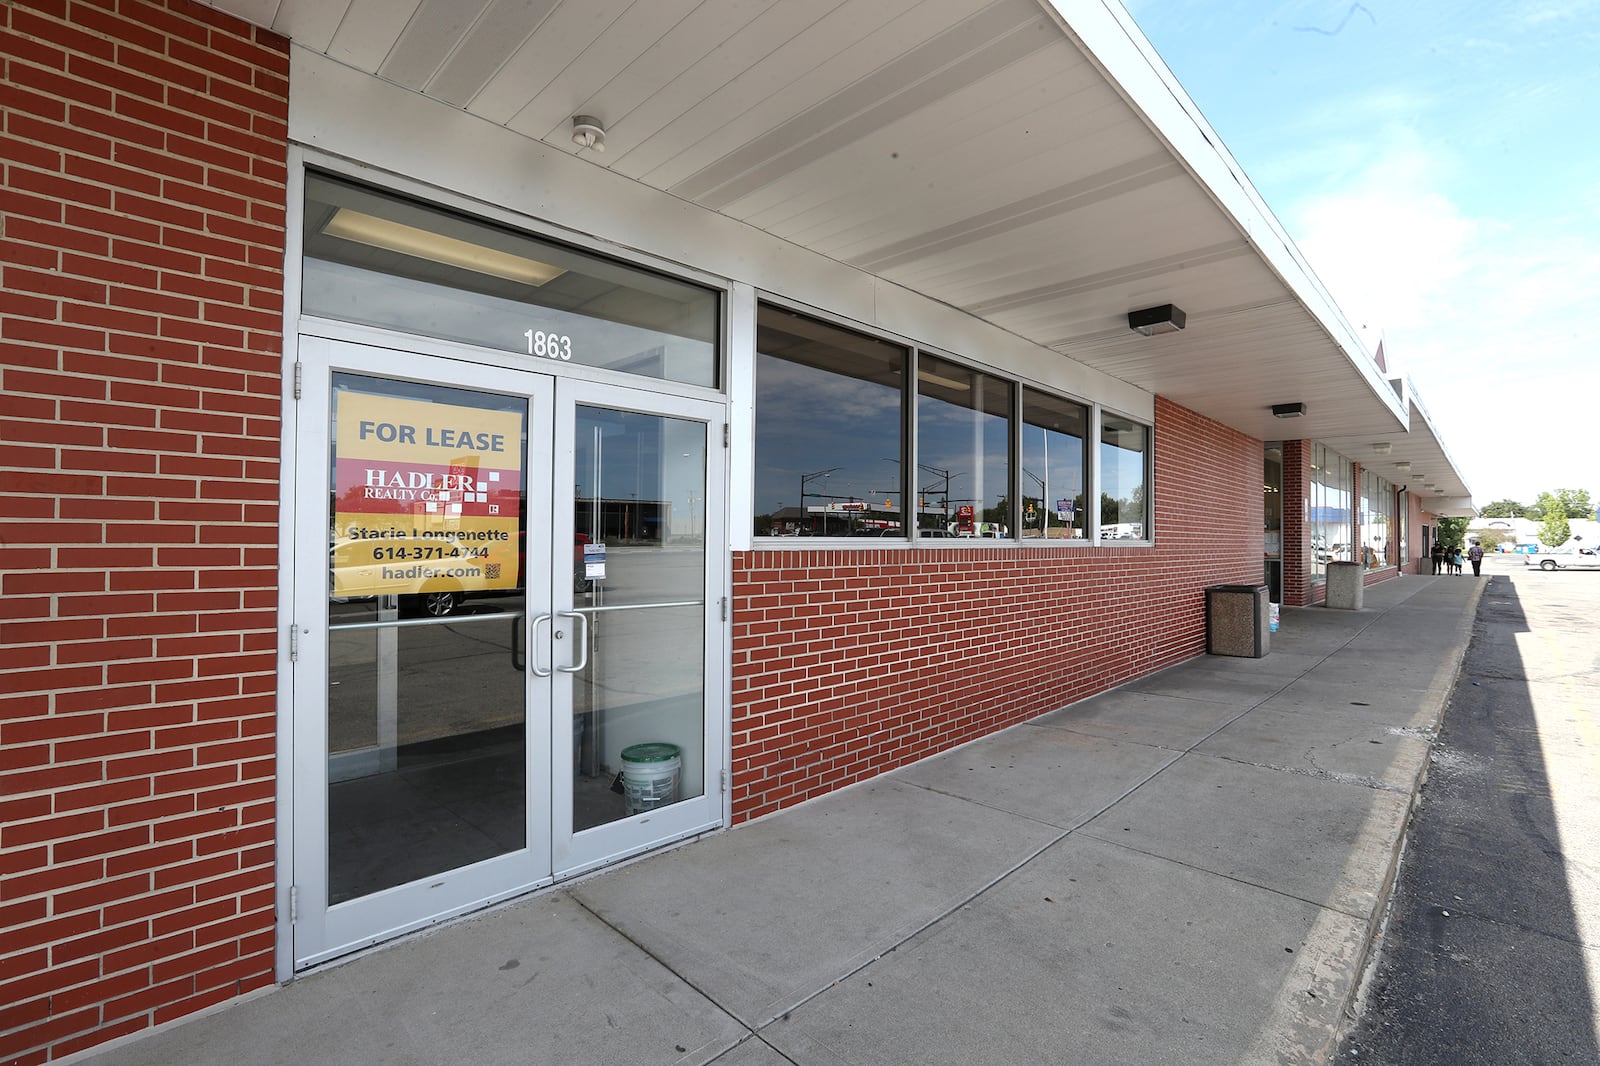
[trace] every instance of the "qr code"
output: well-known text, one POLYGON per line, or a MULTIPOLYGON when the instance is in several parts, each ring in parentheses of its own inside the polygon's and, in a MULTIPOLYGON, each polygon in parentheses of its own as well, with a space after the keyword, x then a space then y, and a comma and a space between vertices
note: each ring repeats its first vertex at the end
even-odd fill
POLYGON ((501 568, 501 563, 485 563, 486 579, 493 580, 500 578, 501 568))

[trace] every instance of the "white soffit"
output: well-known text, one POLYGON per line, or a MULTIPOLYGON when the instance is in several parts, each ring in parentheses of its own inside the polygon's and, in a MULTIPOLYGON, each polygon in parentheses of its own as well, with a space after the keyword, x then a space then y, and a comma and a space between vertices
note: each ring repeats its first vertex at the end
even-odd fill
POLYGON ((1115 0, 298 0, 210 0, 212 5, 292 38, 299 46, 651 188, 980 318, 1032 342, 1257 437, 1404 437, 1407 411, 1237 166, 1115 0), (1127 311, 1169 302, 1188 313, 1181 333, 1144 338, 1126 328, 1127 311), (595 115, 606 127, 605 154, 581 150, 570 138, 574 114, 595 115), (1309 415, 1290 423, 1271 418, 1272 403, 1307 402, 1309 415))

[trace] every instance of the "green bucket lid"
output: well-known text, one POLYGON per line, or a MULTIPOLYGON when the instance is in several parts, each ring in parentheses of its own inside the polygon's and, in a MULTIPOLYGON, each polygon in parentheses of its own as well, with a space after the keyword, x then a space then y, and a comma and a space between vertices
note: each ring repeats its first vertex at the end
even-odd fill
POLYGON ((623 749, 620 756, 624 762, 649 763, 669 761, 680 757, 680 748, 676 745, 658 742, 633 745, 623 749))

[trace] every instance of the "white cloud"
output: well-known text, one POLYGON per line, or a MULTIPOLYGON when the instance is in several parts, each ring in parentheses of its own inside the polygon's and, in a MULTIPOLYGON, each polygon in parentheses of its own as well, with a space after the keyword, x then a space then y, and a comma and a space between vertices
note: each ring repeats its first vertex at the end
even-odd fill
POLYGON ((1589 308, 1600 285, 1600 228, 1593 201, 1555 205, 1555 211, 1530 210, 1518 217, 1472 217, 1449 197, 1449 160, 1426 149, 1413 131, 1391 127, 1372 145, 1367 160, 1338 185, 1292 206, 1284 218, 1306 257, 1354 325, 1384 330, 1391 367, 1409 372, 1479 505, 1504 496, 1528 502, 1543 490, 1564 487, 1600 490, 1600 409, 1600 331, 1589 308))

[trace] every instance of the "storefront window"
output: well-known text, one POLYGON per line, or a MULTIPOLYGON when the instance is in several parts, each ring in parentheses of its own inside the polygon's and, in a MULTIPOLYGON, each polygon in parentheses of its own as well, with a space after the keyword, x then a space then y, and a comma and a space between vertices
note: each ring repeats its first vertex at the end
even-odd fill
POLYGON ((910 540, 1025 541, 1041 545, 1089 538, 1096 493, 1103 540, 1150 541, 1151 426, 1107 413, 1099 419, 1098 484, 1092 483, 1090 406, 992 373, 777 306, 761 304, 757 311, 753 534, 763 537, 874 537, 885 543, 910 540), (913 366, 916 389, 908 388, 913 366))
POLYGON ((754 534, 760 536, 905 536, 904 414, 903 401, 907 350, 898 346, 776 307, 762 305, 758 311, 756 379, 754 534))
POLYGON ((1269 599, 1274 603, 1282 603, 1283 497, 1282 489, 1283 473, 1283 447, 1281 443, 1269 443, 1264 446, 1263 475, 1263 578, 1269 589, 1269 599))
POLYGON ((923 531, 943 531, 954 536, 1006 538, 1011 536, 1009 434, 1013 386, 1005 380, 941 359, 921 355, 918 360, 918 427, 917 528, 923 531))
POLYGON ((1397 560, 1393 526, 1394 498, 1393 486, 1386 480, 1369 471, 1363 471, 1361 478, 1361 540, 1362 560, 1368 570, 1395 564, 1397 560))
POLYGON ((1350 461, 1317 443, 1313 448, 1313 460, 1309 509, 1309 522, 1313 559, 1313 580, 1326 580, 1326 564, 1333 561, 1353 561, 1357 555, 1352 540, 1355 525, 1353 512, 1354 502, 1353 469, 1350 461))
POLYGON ((1146 485, 1150 439, 1150 427, 1107 413, 1102 416, 1100 440, 1100 536, 1102 540, 1149 540, 1149 515, 1146 485))
POLYGON ((1085 497, 1087 461, 1088 409, 1080 404, 1030 388, 1023 388, 1022 433, 1021 538, 1033 540, 1082 539, 1087 518, 1085 497))
POLYGON ((382 327, 515 353, 537 364, 575 364, 709 387, 718 386, 719 294, 715 291, 549 242, 497 225, 312 172, 306 179, 302 305, 304 314, 382 327))

